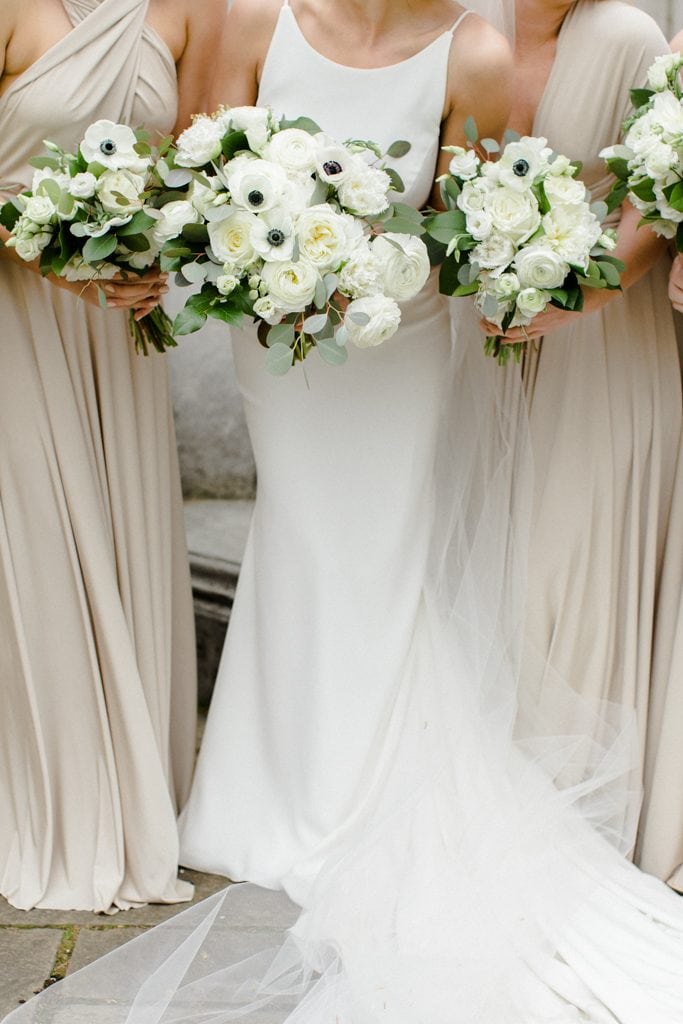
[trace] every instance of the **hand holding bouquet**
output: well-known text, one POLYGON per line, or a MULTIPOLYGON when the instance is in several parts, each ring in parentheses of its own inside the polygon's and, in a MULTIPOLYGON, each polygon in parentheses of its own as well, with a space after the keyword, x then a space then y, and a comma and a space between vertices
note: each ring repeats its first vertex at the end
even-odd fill
MULTIPOLYGON (((418 236, 423 232, 420 213, 406 205, 391 203, 390 192, 404 189, 397 172, 385 167, 383 154, 373 142, 355 140, 342 144, 321 132, 311 120, 281 121, 267 108, 239 107, 197 117, 166 157, 170 175, 187 190, 162 210, 162 220, 174 216, 173 229, 181 228, 181 237, 164 245, 161 268, 175 271, 182 282, 201 285, 200 292, 191 296, 173 325, 179 335, 199 329, 209 316, 239 326, 247 316, 259 321, 259 339, 266 349, 266 368, 281 375, 315 348, 324 360, 335 365, 346 362, 348 341, 362 348, 381 344, 397 331, 401 315, 398 303, 414 297, 424 286, 430 270, 427 248, 418 236)), ((387 156, 399 159, 410 147, 401 141, 390 147, 387 156)))
MULTIPOLYGON (((613 234, 602 230, 601 221, 608 211, 605 203, 591 205, 586 188, 576 177, 578 167, 548 148, 545 138, 511 136, 497 160, 489 159, 501 149, 494 140, 485 139, 478 146, 476 126, 470 118, 466 126, 469 148, 451 147, 452 158, 448 174, 441 179, 441 193, 447 212, 433 214, 426 222, 427 233, 445 248, 439 287, 447 295, 473 295, 482 315, 500 327, 502 333, 515 326, 525 327, 550 304, 562 309, 580 311, 583 304, 582 287, 618 288, 621 263, 608 254, 616 245, 613 234)), ((504 365, 512 355, 519 362, 524 344, 505 345, 497 335, 486 339, 485 351, 504 365)))
MULTIPOLYGON (((134 280, 144 275, 158 259, 162 243, 154 231, 159 214, 151 204, 160 200, 166 187, 158 173, 160 155, 171 144, 169 139, 156 151, 149 145, 147 133, 101 119, 88 127, 76 153, 68 153, 52 142, 44 142, 49 155, 34 158, 31 162, 36 169, 31 188, 4 205, 0 211, 0 222, 13 234, 6 244, 14 249, 21 258, 29 262, 39 259, 41 272, 74 281, 95 282, 121 277, 134 280)), ((130 315, 131 330, 138 351, 147 354, 150 345, 160 352, 174 345, 170 322, 161 308, 157 307, 138 322, 130 315)), ((101 292, 103 306, 107 300, 101 292)))

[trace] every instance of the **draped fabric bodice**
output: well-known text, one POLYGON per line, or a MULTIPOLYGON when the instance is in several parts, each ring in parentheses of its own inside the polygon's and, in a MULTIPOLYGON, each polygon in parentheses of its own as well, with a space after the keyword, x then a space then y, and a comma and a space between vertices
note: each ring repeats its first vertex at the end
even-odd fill
POLYGON ((74 149, 89 124, 98 119, 105 118, 166 133, 174 126, 177 110, 175 63, 165 43, 145 22, 148 0, 63 0, 64 8, 74 27, 18 77, 0 98, 0 188, 7 188, 18 183, 28 185, 33 174, 27 160, 41 151, 41 139, 53 140, 68 150, 74 149))

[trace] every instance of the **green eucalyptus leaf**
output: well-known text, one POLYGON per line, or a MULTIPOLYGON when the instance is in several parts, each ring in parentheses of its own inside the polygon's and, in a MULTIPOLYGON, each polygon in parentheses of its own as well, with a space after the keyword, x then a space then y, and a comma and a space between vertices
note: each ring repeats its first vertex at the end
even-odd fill
POLYGON ((82 254, 86 263, 92 264, 105 259, 115 251, 117 243, 117 238, 115 234, 109 232, 99 237, 90 237, 85 243, 82 254))
POLYGON ((186 281, 192 284, 202 284, 206 280, 207 272, 205 266, 196 262, 192 262, 180 266, 180 272, 186 281))
POLYGON ((286 374, 293 365, 294 357, 294 350, 281 342, 278 342, 267 349, 265 361, 267 370, 271 373, 277 376, 282 376, 286 374))
POLYGON ((316 342, 316 346, 321 357, 325 362, 334 365, 343 365, 348 359, 348 351, 346 347, 338 344, 335 339, 319 338, 316 342))
POLYGON ((290 348, 293 346, 295 339, 295 329, 293 323, 281 323, 270 327, 266 336, 266 343, 269 348, 276 344, 283 344, 290 348))
POLYGON ((470 115, 466 120, 464 124, 464 134, 467 140, 473 144, 475 144, 478 140, 478 128, 475 119, 470 115))
POLYGON ((131 252, 145 252, 149 251, 151 247, 149 239, 143 234, 139 234, 135 235, 128 235, 122 240, 122 244, 131 252))
POLYGON ((322 130, 318 124, 310 118, 302 116, 293 120, 283 120, 280 124, 281 131, 283 129, 295 128, 302 130, 310 134, 315 135, 319 134, 322 130))
POLYGON ((120 238, 129 235, 134 235, 148 230, 153 227, 156 222, 155 219, 148 214, 143 210, 139 210, 126 225, 123 225, 117 232, 120 238))
POLYGON ((410 142, 403 140, 397 140, 391 144, 387 152, 388 156, 394 159, 402 158, 409 153, 412 147, 410 142))
POLYGON ((327 313, 319 313, 321 314, 312 315, 306 318, 303 322, 303 330, 308 334, 314 335, 324 330, 328 323, 328 317, 327 313))

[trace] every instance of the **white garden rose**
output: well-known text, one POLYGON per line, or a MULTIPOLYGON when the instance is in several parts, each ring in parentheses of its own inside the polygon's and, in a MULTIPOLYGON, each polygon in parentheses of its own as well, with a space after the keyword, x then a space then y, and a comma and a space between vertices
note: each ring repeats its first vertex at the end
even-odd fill
POLYGON ((549 298, 543 291, 533 287, 529 287, 520 291, 516 301, 517 311, 522 317, 531 319, 537 314, 543 311, 548 304, 549 298))
POLYGON ((401 313, 398 304, 392 299, 382 294, 378 294, 357 299, 351 302, 346 310, 344 322, 348 338, 356 347, 361 348, 375 347, 382 344, 396 333, 399 327, 401 319, 401 313), (353 314, 360 314, 368 318, 367 322, 358 323, 353 320, 353 314))
POLYGON ((145 188, 145 178, 126 169, 103 172, 97 182, 96 193, 104 209, 109 213, 122 216, 128 216, 141 209, 143 205, 142 194, 145 188))
POLYGON ((262 278, 270 296, 278 309, 285 313, 303 311, 313 300, 317 283, 321 279, 318 270, 303 258, 297 261, 267 263, 262 269, 262 278))
POLYGON ((381 169, 367 166, 362 159, 356 157, 343 181, 338 187, 338 197, 341 204, 349 211, 360 216, 369 217, 376 216, 386 210, 388 205, 388 193, 391 187, 391 180, 388 174, 381 169))
POLYGON ((494 228, 503 233, 518 244, 523 242, 532 236, 541 224, 541 216, 536 198, 530 190, 518 191, 504 186, 500 186, 492 191, 488 198, 486 209, 491 218, 494 228))
POLYGON ((255 216, 247 211, 225 206, 216 218, 207 224, 211 250, 217 262, 241 269, 245 268, 253 262, 256 256, 251 239, 255 216))
POLYGON ((239 160, 227 164, 225 179, 233 203, 237 206, 255 213, 264 213, 282 204, 287 186, 287 177, 283 167, 265 160, 239 160))
POLYGON ((478 178, 474 180, 465 182, 459 195, 456 201, 458 208, 467 214, 481 211, 485 209, 488 196, 490 194, 492 187, 489 181, 483 178, 478 178))
POLYGON ((367 243, 357 248, 343 267, 339 275, 339 290, 342 294, 355 298, 376 294, 381 291, 380 266, 379 261, 367 243))
POLYGON ((477 263, 483 270, 501 271, 509 265, 514 258, 516 250, 514 244, 508 236, 494 230, 489 236, 481 241, 472 251, 472 261, 477 263))
POLYGON ((496 165, 500 183, 516 191, 523 191, 531 187, 537 177, 547 171, 552 151, 547 146, 547 140, 542 137, 522 137, 519 141, 511 142, 506 145, 496 165))
POLYGON ((156 221, 153 230, 153 236, 158 248, 170 239, 178 237, 186 225, 200 222, 202 218, 192 202, 185 200, 176 200, 168 203, 159 210, 160 216, 156 221))
POLYGON ((553 250, 545 243, 535 243, 519 251, 516 256, 513 263, 522 289, 532 288, 551 289, 561 287, 570 269, 567 263, 553 250))
POLYGON ((298 217, 296 223, 296 232, 301 254, 322 273, 336 269, 347 256, 350 250, 354 249, 360 240, 358 234, 354 229, 358 223, 352 218, 338 213, 327 204, 319 204, 303 211, 298 217))
POLYGON ((69 194, 76 198, 87 199, 93 197, 96 191, 97 179, 91 172, 82 172, 77 174, 69 181, 68 189, 69 194))
POLYGON ((496 298, 502 301, 509 301, 513 299, 520 290, 520 280, 514 272, 506 272, 494 277, 490 277, 488 284, 496 298))
POLYGON ((130 127, 107 120, 102 118, 89 126, 80 145, 81 154, 87 163, 96 162, 113 171, 127 169, 141 174, 149 165, 149 159, 140 157, 135 149, 137 142, 135 134, 130 127))
POLYGON ((251 150, 260 154, 268 142, 270 134, 271 113, 267 107, 243 106, 230 108, 229 113, 231 126, 234 130, 243 131, 246 135, 248 144, 251 150))
POLYGON ((24 211, 24 215, 27 219, 38 225, 46 225, 53 221, 57 215, 57 208, 50 198, 45 195, 36 195, 25 200, 24 211))
POLYGON ((542 224, 545 235, 545 242, 567 263, 586 269, 590 253, 602 233, 602 228, 596 217, 592 214, 587 203, 566 205, 560 204, 553 207, 543 218, 542 224))
POLYGON ((451 151, 453 154, 449 166, 449 170, 450 174, 464 180, 475 178, 478 172, 480 161, 475 152, 471 149, 467 150, 462 147, 452 147, 451 151))
POLYGON ((231 294, 239 285, 239 278, 232 274, 223 274, 218 276, 215 283, 217 289, 221 295, 226 296, 231 294))
POLYGON ((194 119, 192 124, 179 135, 176 144, 177 152, 175 156, 175 164, 180 167, 200 167, 217 158, 221 152, 221 145, 224 132, 219 122, 207 116, 199 116, 194 119))
POLYGON ((295 238, 294 225, 291 217, 288 212, 276 208, 254 218, 251 233, 251 239, 255 252, 263 259, 267 261, 290 261, 293 255, 295 238))
POLYGON ((300 129, 290 128, 278 132, 273 135, 263 153, 264 158, 279 164, 287 170, 312 173, 315 169, 318 152, 318 147, 313 137, 310 133, 300 129))
POLYGON ((52 236, 51 232, 40 232, 18 236, 8 241, 8 245, 12 244, 20 258, 28 262, 32 262, 40 256, 43 251, 50 243, 52 236))
POLYGON ((575 203, 584 202, 586 197, 586 188, 583 182, 567 175, 548 175, 544 181, 544 188, 546 196, 551 203, 555 202, 566 203, 575 203))
POLYGON ((431 269, 427 248, 421 238, 411 235, 388 232, 376 237, 372 244, 372 251, 380 262, 380 272, 383 292, 387 296, 399 302, 407 301, 415 297, 422 289, 426 283, 431 269))

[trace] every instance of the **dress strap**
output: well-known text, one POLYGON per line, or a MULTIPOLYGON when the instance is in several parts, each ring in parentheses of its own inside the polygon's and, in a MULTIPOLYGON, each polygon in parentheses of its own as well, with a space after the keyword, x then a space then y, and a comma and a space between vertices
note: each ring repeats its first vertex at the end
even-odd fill
POLYGON ((451 37, 453 37, 456 31, 463 20, 470 14, 475 13, 469 9, 465 9, 456 20, 448 32, 450 33, 451 37))

